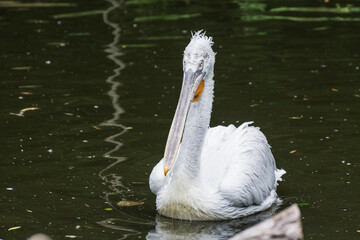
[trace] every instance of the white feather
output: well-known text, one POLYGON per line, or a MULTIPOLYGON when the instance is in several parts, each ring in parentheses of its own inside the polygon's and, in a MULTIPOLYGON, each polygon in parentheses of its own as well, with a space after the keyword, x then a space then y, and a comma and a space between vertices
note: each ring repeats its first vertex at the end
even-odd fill
POLYGON ((201 60, 205 63, 203 68, 206 73, 204 89, 200 100, 191 104, 186 121, 181 146, 174 165, 166 176, 164 176, 163 159, 155 166, 150 176, 150 189, 157 195, 156 206, 160 214, 173 218, 189 220, 207 220, 230 219, 249 215, 267 209, 278 200, 276 192, 277 182, 286 171, 276 169, 275 161, 265 136, 257 127, 249 126, 252 122, 246 122, 237 128, 233 125, 209 128, 214 86, 213 73, 215 54, 211 48, 213 44, 211 37, 206 37, 204 33, 196 32, 184 52, 184 71, 196 71, 201 60))

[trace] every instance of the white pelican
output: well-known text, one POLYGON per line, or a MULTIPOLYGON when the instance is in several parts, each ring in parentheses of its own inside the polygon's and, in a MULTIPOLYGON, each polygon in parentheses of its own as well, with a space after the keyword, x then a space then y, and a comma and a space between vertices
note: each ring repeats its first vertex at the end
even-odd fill
POLYGON ((160 214, 172 218, 186 220, 215 220, 239 218, 267 209, 278 199, 276 192, 277 182, 286 171, 276 169, 275 161, 265 137, 258 127, 248 126, 253 122, 246 122, 237 128, 233 125, 209 128, 213 99, 215 54, 212 49, 213 41, 202 32, 195 32, 184 52, 183 63, 183 82, 179 100, 168 137, 163 159, 153 168, 149 181, 151 191, 157 195, 156 202, 157 209, 160 214))

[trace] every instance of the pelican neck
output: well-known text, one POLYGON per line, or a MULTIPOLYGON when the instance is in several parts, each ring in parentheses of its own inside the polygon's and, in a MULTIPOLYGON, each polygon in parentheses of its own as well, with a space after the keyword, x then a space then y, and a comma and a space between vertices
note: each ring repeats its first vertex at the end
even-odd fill
POLYGON ((204 85, 204 89, 200 98, 197 102, 192 102, 187 116, 186 122, 179 152, 174 168, 178 168, 177 169, 174 174, 176 175, 183 176, 188 175, 188 177, 193 178, 197 176, 200 171, 200 160, 204 142, 205 137, 209 127, 210 122, 213 99, 213 95, 214 81, 211 75, 211 78, 205 79, 204 85))

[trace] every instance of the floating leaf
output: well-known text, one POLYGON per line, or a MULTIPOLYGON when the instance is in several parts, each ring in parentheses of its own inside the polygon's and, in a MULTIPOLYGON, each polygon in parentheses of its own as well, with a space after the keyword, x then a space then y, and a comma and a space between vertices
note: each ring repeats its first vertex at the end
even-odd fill
POLYGON ((300 116, 292 116, 294 117, 289 117, 289 119, 295 120, 299 120, 303 118, 300 116))
POLYGON ((31 107, 27 108, 21 109, 19 113, 15 113, 11 112, 8 114, 21 117, 24 117, 24 113, 27 111, 39 110, 41 108, 34 107, 31 107))
POLYGON ((335 92, 339 92, 339 90, 335 88, 332 88, 331 91, 335 92))
POLYGON ((19 86, 20 89, 27 88, 39 88, 43 86, 41 85, 21 85, 23 86, 19 86))
POLYGON ((156 2, 158 2, 158 0, 131 0, 123 2, 127 5, 132 5, 147 4, 152 4, 156 2))
POLYGON ((88 16, 100 15, 104 13, 104 10, 91 10, 93 11, 88 11, 78 12, 70 13, 58 14, 53 16, 54 19, 74 18, 88 16))
MULTIPOLYGON (((90 159, 93 157, 91 156, 76 156, 77 159, 90 159)), ((78 136, 78 135, 77 134, 77 136, 78 136)))
POLYGON ((73 116, 75 114, 71 113, 64 113, 64 115, 69 116, 73 116))
POLYGON ((159 46, 156 44, 124 44, 120 46, 123 48, 146 48, 159 46))
POLYGON ((141 201, 120 201, 116 204, 120 207, 126 207, 139 206, 144 204, 144 200, 139 200, 141 201))
POLYGON ((48 20, 36 19, 30 19, 25 21, 28 23, 43 24, 47 24, 50 22, 48 20))
POLYGON ((134 128, 130 126, 125 128, 127 130, 132 130, 134 128))
POLYGON ((101 130, 101 128, 97 126, 92 126, 93 128, 97 130, 101 130))
POLYGON ((26 210, 27 212, 32 213, 34 211, 27 209, 26 210))
POLYGON ((246 22, 257 21, 278 20, 292 21, 299 22, 323 22, 327 21, 344 22, 359 22, 360 18, 344 17, 304 17, 284 16, 263 15, 246 15, 248 16, 243 16, 242 15, 241 20, 246 22))
POLYGON ((26 108, 22 109, 21 108, 20 113, 25 113, 23 112, 30 111, 38 110, 41 108, 35 107, 30 107, 26 108))
POLYGON ((272 12, 310 12, 329 13, 336 13, 340 14, 355 13, 360 12, 360 8, 358 7, 349 7, 351 6, 344 7, 340 7, 339 4, 336 8, 322 7, 284 7, 274 8, 269 11, 272 12))
POLYGON ((292 154, 296 152, 298 150, 294 150, 290 151, 290 154, 292 154))
POLYGON ((147 183, 144 182, 132 182, 132 184, 137 185, 142 185, 147 183))
POLYGON ((301 203, 297 203, 298 206, 308 206, 310 204, 308 203, 305 202, 301 203))
POLYGON ((24 91, 25 92, 21 92, 20 94, 25 95, 33 95, 33 93, 32 92, 24 91))
POLYGON ((19 71, 25 70, 29 70, 32 68, 29 66, 21 66, 17 67, 10 68, 13 70, 19 70, 17 71, 21 70, 19 71))
POLYGON ((20 113, 15 113, 11 112, 8 114, 20 117, 24 117, 24 115, 20 113))
POLYGON ((156 21, 170 21, 183 19, 187 19, 201 16, 201 14, 199 13, 195 13, 193 14, 178 14, 162 15, 152 16, 136 17, 134 20, 134 22, 139 22, 156 21))
POLYGON ((114 209, 110 208, 106 208, 103 210, 108 211, 112 211, 114 209))
POLYGON ((78 238, 78 236, 74 235, 65 235, 66 238, 72 238, 70 239, 78 238))
POLYGON ((14 226, 16 227, 12 227, 7 230, 9 231, 16 230, 21 228, 21 226, 14 226))
POLYGON ((63 47, 67 45, 65 42, 50 42, 48 43, 47 44, 47 45, 52 46, 57 46, 60 47, 58 46, 63 47))

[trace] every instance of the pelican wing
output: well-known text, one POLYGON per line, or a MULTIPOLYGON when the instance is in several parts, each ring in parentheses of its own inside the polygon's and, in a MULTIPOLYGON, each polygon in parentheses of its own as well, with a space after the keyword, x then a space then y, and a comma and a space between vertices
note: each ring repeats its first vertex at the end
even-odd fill
POLYGON ((212 186, 216 186, 218 191, 231 205, 239 207, 262 204, 276 187, 275 173, 276 169, 275 162, 264 134, 257 127, 249 126, 252 122, 246 122, 237 128, 232 125, 227 127, 219 126, 214 128, 210 128, 206 136, 201 161, 201 172, 204 180, 212 186))

